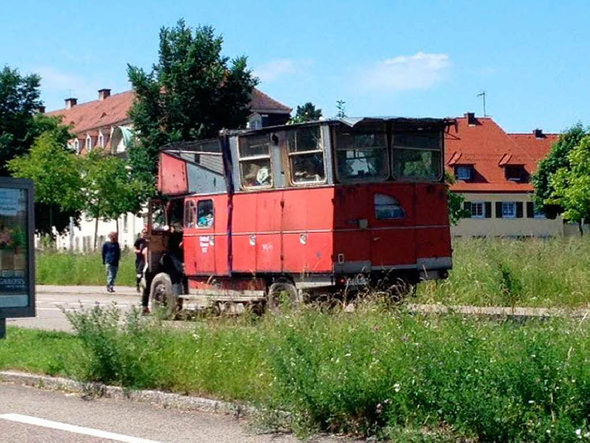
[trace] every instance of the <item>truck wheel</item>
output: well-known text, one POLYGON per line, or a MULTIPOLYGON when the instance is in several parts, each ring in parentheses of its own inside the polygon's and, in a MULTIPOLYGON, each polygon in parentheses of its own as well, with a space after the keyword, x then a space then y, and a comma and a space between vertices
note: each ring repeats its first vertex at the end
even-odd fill
POLYGON ((152 312, 162 312, 165 318, 170 319, 174 317, 178 311, 178 296, 174 294, 172 283, 169 275, 165 273, 159 273, 152 280, 150 288, 150 303, 152 312))
POLYGON ((282 304, 287 304, 292 307, 294 307, 302 301, 299 292, 293 283, 289 281, 277 281, 270 285, 267 296, 267 305, 268 309, 275 312, 278 311, 282 304))

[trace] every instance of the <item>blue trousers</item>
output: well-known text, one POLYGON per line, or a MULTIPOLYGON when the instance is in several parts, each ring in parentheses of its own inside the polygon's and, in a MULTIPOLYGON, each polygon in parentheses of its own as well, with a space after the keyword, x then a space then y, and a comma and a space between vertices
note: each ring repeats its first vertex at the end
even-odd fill
POLYGON ((114 284, 117 274, 118 270, 118 266, 112 265, 110 264, 106 264, 107 282, 107 287, 109 288, 113 288, 114 284))

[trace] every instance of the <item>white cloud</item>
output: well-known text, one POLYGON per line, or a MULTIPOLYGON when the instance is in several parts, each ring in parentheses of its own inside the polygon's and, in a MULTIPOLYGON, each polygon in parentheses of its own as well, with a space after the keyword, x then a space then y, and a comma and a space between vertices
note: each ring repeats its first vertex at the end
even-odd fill
POLYGON ((94 85, 89 85, 88 81, 87 81, 81 77, 63 72, 50 67, 44 67, 37 69, 37 71, 41 77, 41 85, 42 89, 50 91, 71 92, 74 96, 79 95, 85 95, 86 91, 94 90, 94 85))
POLYGON ((254 70, 254 74, 263 82, 272 82, 283 76, 297 73, 297 66, 295 61, 291 59, 280 59, 278 60, 274 60, 259 66, 254 70))
POLYGON ((375 64, 369 68, 362 70, 360 78, 361 83, 365 88, 372 89, 378 89, 384 91, 397 91, 417 89, 426 89, 430 88, 443 79, 445 74, 451 63, 448 54, 432 54, 419 52, 409 56, 398 56, 375 64))

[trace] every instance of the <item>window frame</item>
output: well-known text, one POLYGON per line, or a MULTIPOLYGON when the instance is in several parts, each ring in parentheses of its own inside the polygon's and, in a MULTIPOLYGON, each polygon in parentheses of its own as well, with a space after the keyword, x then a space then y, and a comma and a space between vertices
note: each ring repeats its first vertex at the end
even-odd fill
POLYGON ((463 181, 471 180, 472 172, 473 168, 469 165, 457 165, 455 168, 455 175, 457 180, 465 180, 463 181), (459 172, 460 170, 465 171, 467 171, 467 177, 461 176, 459 172))
POLYGON ((391 176, 393 180, 402 182, 406 181, 411 182, 429 181, 436 182, 440 182, 444 176, 444 157, 443 142, 444 137, 442 133, 438 132, 439 136, 438 143, 438 149, 417 147, 413 146, 396 145, 396 132, 394 131, 391 135, 390 150, 391 176), (439 175, 431 179, 430 178, 415 176, 404 176, 398 177, 395 172, 396 169, 395 154, 396 149, 418 151, 438 152, 440 157, 439 162, 439 175))
POLYGON ((92 143, 92 137, 89 135, 87 135, 85 142, 85 147, 88 152, 90 152, 92 149, 93 148, 92 143))
POLYGON ((471 201, 471 218, 481 219, 485 219, 486 218, 486 214, 485 201, 471 201), (481 211, 481 215, 475 215, 473 210, 474 206, 475 205, 481 205, 482 210, 481 211))
POLYGON ((184 221, 183 225, 185 229, 195 229, 197 226, 197 207, 194 200, 185 200, 184 209, 184 221), (189 225, 188 221, 189 217, 189 212, 192 208, 192 212, 190 212, 194 217, 194 223, 189 225))
POLYGON ((305 126, 300 128, 286 129, 285 134, 286 148, 289 170, 289 181, 291 186, 299 187, 303 187, 311 185, 322 184, 326 183, 328 175, 327 173, 325 149, 325 143, 321 126, 317 125, 318 126, 305 126), (322 157, 323 173, 323 179, 321 180, 295 181, 295 170, 293 164, 293 159, 298 156, 307 155, 321 153, 322 157), (296 134, 298 130, 307 128, 317 128, 319 135, 319 149, 303 151, 291 151, 289 147, 289 133, 292 132, 296 134))
POLYGON ((375 150, 376 147, 368 148, 345 148, 339 147, 338 133, 340 128, 336 127, 333 130, 333 135, 332 139, 334 144, 333 153, 334 151, 334 163, 335 167, 334 173, 339 183, 345 184, 360 183, 384 182, 392 177, 392 167, 390 151, 390 146, 389 138, 386 126, 384 125, 380 131, 366 131, 350 129, 350 133, 355 135, 378 134, 383 135, 385 142, 384 147, 378 149, 384 149, 385 151, 384 159, 386 168, 386 176, 375 176, 359 178, 347 178, 343 179, 340 174, 340 165, 338 156, 338 152, 343 151, 366 151, 375 150))
POLYGON ((242 140, 246 140, 252 136, 260 136, 256 134, 238 136, 237 146, 238 168, 238 172, 240 180, 240 187, 244 190, 251 190, 272 189, 274 186, 274 179, 273 175, 274 167, 272 157, 272 147, 271 133, 267 134, 263 134, 268 139, 268 155, 264 155, 242 156, 241 151, 241 146, 242 140), (251 186, 245 185, 244 176, 242 172, 242 164, 248 162, 259 160, 266 160, 267 158, 269 162, 269 171, 270 183, 269 185, 251 186))
POLYGON ((500 218, 512 219, 516 219, 517 217, 517 206, 515 201, 502 201, 501 204, 502 213, 502 217, 500 218), (512 215, 506 215, 505 211, 505 207, 509 205, 513 206, 512 207, 512 215))
POLYGON ((195 225, 196 229, 214 229, 215 225, 215 206, 214 202, 212 198, 203 198, 205 199, 200 199, 196 201, 195 210, 195 225), (212 215, 212 221, 211 225, 207 226, 199 226, 199 205, 205 202, 209 202, 211 203, 212 215))

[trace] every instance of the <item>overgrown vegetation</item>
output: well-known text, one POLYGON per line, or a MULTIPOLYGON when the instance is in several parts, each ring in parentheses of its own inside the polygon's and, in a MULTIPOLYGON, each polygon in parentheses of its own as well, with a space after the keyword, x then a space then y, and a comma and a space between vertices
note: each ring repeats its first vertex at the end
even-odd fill
POLYGON ((166 328, 155 319, 130 313, 119 329, 120 317, 115 308, 99 308, 70 316, 78 337, 8 329, 8 338, 0 349, 0 366, 44 370, 51 365, 52 371, 80 378, 135 387, 149 387, 251 402, 264 408, 291 412, 290 426, 302 435, 320 430, 407 440, 472 438, 487 441, 572 441, 590 437, 588 426, 590 383, 590 327, 587 321, 558 319, 526 322, 492 321, 456 316, 419 316, 384 308, 377 303, 366 303, 353 313, 338 312, 324 313, 311 307, 298 311, 286 310, 277 316, 203 319, 186 330, 166 328), (26 338, 29 344, 22 361, 17 360, 26 338), (42 364, 26 356, 38 351, 42 364), (51 342, 59 335, 61 345, 51 342))
MULTIPOLYGON (((36 283, 40 285, 98 285, 102 286, 106 283, 105 270, 100 253, 85 254, 53 251, 39 251, 36 256, 36 283)), ((122 253, 116 282, 116 286, 135 286, 135 256, 132 252, 122 253)))
POLYGON ((456 239, 453 245, 453 268, 447 281, 420 283, 416 301, 420 303, 434 303, 488 306, 575 307, 582 308, 590 306, 590 273, 587 268, 590 261, 590 240, 583 238, 557 238, 548 240, 538 239, 456 239))

